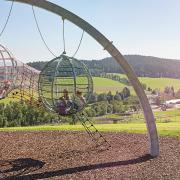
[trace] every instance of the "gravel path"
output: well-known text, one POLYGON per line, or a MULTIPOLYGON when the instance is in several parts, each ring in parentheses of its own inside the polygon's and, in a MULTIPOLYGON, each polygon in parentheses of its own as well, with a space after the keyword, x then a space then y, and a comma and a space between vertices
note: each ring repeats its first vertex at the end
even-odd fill
POLYGON ((180 138, 161 137, 160 140, 161 155, 157 158, 153 159, 148 155, 148 141, 146 135, 119 133, 105 133, 104 135, 113 147, 109 150, 102 150, 95 148, 86 133, 82 132, 70 132, 49 131, 45 132, 0 132, 0 179, 58 179, 56 180, 63 179, 83 180, 90 179, 118 179, 116 180, 125 179, 160 179, 171 180, 180 179, 180 138))

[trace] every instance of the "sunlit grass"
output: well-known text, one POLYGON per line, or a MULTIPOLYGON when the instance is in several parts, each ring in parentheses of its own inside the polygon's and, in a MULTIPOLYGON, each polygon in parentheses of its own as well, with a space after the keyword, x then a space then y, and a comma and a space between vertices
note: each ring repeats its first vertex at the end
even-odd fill
MULTIPOLYGON (((122 123, 118 124, 96 124, 95 126, 99 131, 108 132, 122 132, 135 133, 139 133, 143 134, 147 133, 147 131, 145 123, 122 123)), ((82 125, 43 125, 45 126, 40 126, 22 127, 5 128, 1 128, 0 131, 52 131, 56 130, 61 131, 84 131, 84 129, 82 125)), ((164 136, 169 136, 180 137, 180 122, 171 122, 167 123, 157 123, 157 126, 159 135, 164 136)))
MULTIPOLYGON (((118 92, 122 91, 122 89, 127 85, 124 85, 124 84, 110 79, 98 77, 93 77, 94 91, 94 92, 101 93, 108 93, 110 91, 114 94, 117 92, 115 91, 120 91, 118 92)), ((127 87, 131 90, 132 95, 133 94, 135 94, 133 88, 130 86, 127 87)))
POLYGON ((38 97, 38 92, 30 88, 31 89, 25 88, 23 89, 14 89, 8 94, 6 98, 0 100, 0 103, 9 104, 7 103, 13 102, 17 102, 21 100, 21 99, 30 101, 30 98, 34 97, 32 98, 37 99, 38 97))
MULTIPOLYGON (((180 81, 179 79, 167 78, 161 77, 163 78, 157 78, 143 77, 139 77, 140 82, 144 83, 148 86, 146 87, 149 87, 153 89, 160 89, 161 91, 164 90, 165 87, 168 86, 173 86, 176 92, 179 88, 180 90, 180 81)), ((123 78, 127 78, 128 77, 124 74, 112 73, 119 76, 123 78)))

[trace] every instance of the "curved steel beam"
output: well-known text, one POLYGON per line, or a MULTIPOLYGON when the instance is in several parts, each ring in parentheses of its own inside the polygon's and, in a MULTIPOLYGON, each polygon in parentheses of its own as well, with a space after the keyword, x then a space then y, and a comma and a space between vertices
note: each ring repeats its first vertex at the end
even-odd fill
MULTIPOLYGON (((150 147, 150 154, 154 157, 158 156, 159 154, 159 145, 157 131, 155 120, 152 110, 150 106, 146 95, 136 75, 121 53, 118 50, 107 38, 92 26, 84 20, 71 12, 57 5, 45 0, 14 0, 15 2, 19 2, 24 3, 38 7, 46 10, 56 14, 60 16, 64 19, 66 19, 73 23, 82 29, 91 36, 108 51, 111 56, 116 60, 123 69, 130 81, 140 101, 144 114, 146 122, 146 124, 148 132, 150 147)), ((8 1, 14 1, 12 0, 5 0, 8 1)))

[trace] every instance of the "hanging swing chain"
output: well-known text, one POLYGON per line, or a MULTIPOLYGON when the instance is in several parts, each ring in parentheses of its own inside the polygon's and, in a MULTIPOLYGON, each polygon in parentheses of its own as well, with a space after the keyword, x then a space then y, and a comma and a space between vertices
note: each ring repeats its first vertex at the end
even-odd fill
POLYGON ((84 35, 84 30, 83 30, 79 44, 77 49, 73 55, 72 58, 74 58, 79 50, 82 43, 82 42, 84 35))
POLYGON ((66 54, 66 47, 65 34, 65 20, 66 19, 62 18, 63 24, 63 45, 64 49, 63 54, 66 54))
POLYGON ((44 38, 40 29, 40 28, 36 15, 33 5, 32 8, 33 14, 37 29, 40 35, 41 39, 43 42, 48 51, 56 58, 57 57, 52 51, 47 44, 44 38))
POLYGON ((0 33, 0 38, 2 36, 6 28, 10 18, 12 11, 14 3, 14 0, 13 0, 11 4, 10 10, 5 23, 4 27, 3 27, 1 32, 0 33))
MULTIPOLYGON (((52 51, 47 44, 44 38, 40 29, 38 21, 36 15, 35 11, 33 6, 32 5, 32 9, 35 21, 37 28, 37 29, 44 44, 49 52, 55 57, 57 57, 52 51)), ((64 49, 62 54, 66 54, 66 47, 65 32, 65 20, 62 16, 63 24, 63 45, 64 49)), ((76 57, 75 56, 79 50, 82 43, 83 38, 84 34, 84 30, 83 30, 79 44, 77 49, 73 55, 72 57, 76 57)))

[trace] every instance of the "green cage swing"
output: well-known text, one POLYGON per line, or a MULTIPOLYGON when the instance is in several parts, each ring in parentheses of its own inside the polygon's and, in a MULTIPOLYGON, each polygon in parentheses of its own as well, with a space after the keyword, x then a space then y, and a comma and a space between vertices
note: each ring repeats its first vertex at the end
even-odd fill
POLYGON ((65 55, 58 56, 60 57, 55 58, 49 62, 47 64, 41 72, 39 78, 39 84, 38 82, 39 88, 38 86, 39 95, 45 107, 51 111, 59 113, 61 115, 70 115, 75 114, 80 111, 85 107, 88 102, 89 98, 93 91, 93 84, 92 77, 88 69, 85 64, 75 58, 69 57, 65 55))

